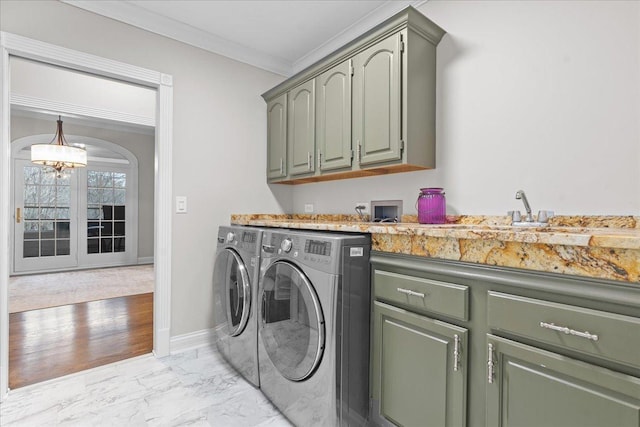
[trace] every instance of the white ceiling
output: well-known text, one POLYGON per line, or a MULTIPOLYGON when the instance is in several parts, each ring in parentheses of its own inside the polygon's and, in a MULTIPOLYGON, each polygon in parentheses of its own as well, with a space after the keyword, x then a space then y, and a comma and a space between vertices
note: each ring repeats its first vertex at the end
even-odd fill
POLYGON ((142 0, 99 1, 95 0, 60 0, 66 3, 149 31, 283 75, 288 77, 305 68, 363 33, 410 4, 416 8, 427 0, 265 0, 142 0))

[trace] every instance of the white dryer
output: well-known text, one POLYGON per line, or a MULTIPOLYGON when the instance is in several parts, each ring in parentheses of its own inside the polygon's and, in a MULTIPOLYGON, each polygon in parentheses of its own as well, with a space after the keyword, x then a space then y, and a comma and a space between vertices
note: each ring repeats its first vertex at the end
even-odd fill
POLYGON ((259 292, 258 347, 261 390, 288 419, 298 426, 345 426, 364 425, 368 416, 370 291, 370 236, 335 233, 322 233, 264 229, 259 292))
POLYGON ((257 312, 256 308, 260 252, 262 237, 262 229, 238 226, 220 226, 218 232, 213 284, 214 310, 214 326, 217 348, 223 356, 241 375, 255 386, 259 388, 259 379, 257 353, 257 312))

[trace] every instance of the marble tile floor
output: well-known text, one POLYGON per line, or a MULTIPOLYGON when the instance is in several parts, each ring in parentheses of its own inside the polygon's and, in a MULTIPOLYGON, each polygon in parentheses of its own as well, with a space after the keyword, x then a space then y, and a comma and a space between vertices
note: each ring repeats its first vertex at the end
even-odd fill
POLYGON ((215 349, 201 348, 158 359, 151 355, 146 355, 67 376, 62 378, 13 390, 0 405, 0 425, 4 427, 21 426, 157 426, 290 427, 292 426, 263 395, 260 391, 247 382, 226 363, 215 349))

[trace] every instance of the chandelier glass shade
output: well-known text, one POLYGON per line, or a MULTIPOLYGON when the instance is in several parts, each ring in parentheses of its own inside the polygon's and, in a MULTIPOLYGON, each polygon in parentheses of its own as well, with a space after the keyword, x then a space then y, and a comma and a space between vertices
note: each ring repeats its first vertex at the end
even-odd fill
POLYGON ((31 146, 31 159, 32 163, 43 165, 55 169, 58 174, 64 169, 70 169, 87 166, 87 153, 85 149, 80 147, 70 146, 65 139, 62 128, 62 121, 59 115, 57 122, 57 128, 56 133, 50 144, 35 144, 31 146))

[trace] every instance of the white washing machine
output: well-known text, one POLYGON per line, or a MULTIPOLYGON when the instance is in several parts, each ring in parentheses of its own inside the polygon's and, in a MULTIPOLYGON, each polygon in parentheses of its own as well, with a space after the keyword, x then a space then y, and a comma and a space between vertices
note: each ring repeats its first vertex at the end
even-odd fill
POLYGON ((260 384, 259 380, 257 346, 257 295, 259 275, 259 263, 262 238, 262 229, 238 226, 220 226, 218 232, 213 284, 214 310, 214 326, 217 348, 226 360, 246 379, 258 388, 260 384))
POLYGON ((265 229, 263 235, 259 292, 258 347, 261 390, 284 415, 297 426, 363 426, 368 418, 370 301, 370 236, 265 229))

